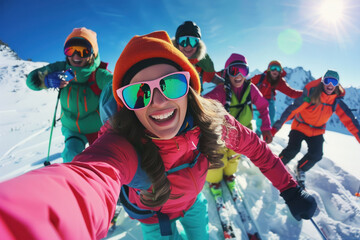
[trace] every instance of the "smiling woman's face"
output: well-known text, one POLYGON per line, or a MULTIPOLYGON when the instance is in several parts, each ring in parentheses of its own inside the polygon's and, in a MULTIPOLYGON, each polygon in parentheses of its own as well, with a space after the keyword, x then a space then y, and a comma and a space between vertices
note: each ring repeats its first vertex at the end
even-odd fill
POLYGON ((194 47, 194 48, 189 45, 185 47, 179 46, 179 50, 188 58, 191 58, 196 52, 198 47, 194 47))
POLYGON ((331 84, 325 85, 324 83, 323 85, 323 89, 325 93, 329 95, 333 94, 333 91, 334 93, 336 87, 331 84))
POLYGON ((242 86, 246 78, 244 77, 240 74, 239 75, 235 77, 229 76, 230 81, 232 85, 234 88, 238 88, 242 86))
MULTIPOLYGON (((187 95, 181 98, 173 100, 168 99, 156 88, 155 88, 151 97, 151 101, 148 107, 133 111, 143 126, 155 136, 161 139, 171 139, 177 134, 181 127, 186 115, 187 109, 187 95)), ((178 71, 175 67, 167 64, 158 64, 143 69, 134 76, 130 82, 131 83, 141 82, 153 80, 174 72, 178 71)))
POLYGON ((69 57, 68 58, 70 65, 74 66, 75 67, 83 67, 87 65, 90 60, 90 57, 85 58, 81 58, 76 52, 73 56, 69 57))

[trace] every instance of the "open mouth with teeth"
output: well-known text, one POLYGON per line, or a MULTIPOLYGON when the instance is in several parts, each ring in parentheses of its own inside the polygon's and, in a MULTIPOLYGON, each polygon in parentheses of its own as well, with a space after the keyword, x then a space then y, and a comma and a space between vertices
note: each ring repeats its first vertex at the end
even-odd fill
POLYGON ((161 114, 154 115, 156 114, 150 116, 151 119, 156 122, 160 123, 165 122, 171 120, 175 117, 176 110, 174 110, 167 113, 161 114))
POLYGON ((72 59, 73 64, 77 66, 81 66, 83 62, 83 59, 72 59))
POLYGON ((73 59, 73 62, 77 64, 81 64, 82 62, 81 58, 80 60, 77 60, 73 59))
POLYGON ((237 84, 242 82, 242 78, 241 80, 236 80, 235 78, 234 82, 237 84))

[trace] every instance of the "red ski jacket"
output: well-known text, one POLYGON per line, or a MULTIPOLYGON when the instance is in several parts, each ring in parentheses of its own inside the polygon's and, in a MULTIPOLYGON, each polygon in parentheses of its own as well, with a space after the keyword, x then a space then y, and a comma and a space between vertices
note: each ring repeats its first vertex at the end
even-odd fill
POLYGON ((267 78, 266 71, 263 74, 266 74, 260 84, 259 83, 261 79, 262 74, 260 74, 256 75, 252 78, 251 77, 251 82, 256 85, 262 94, 265 99, 270 100, 272 99, 275 100, 276 92, 275 90, 277 90, 292 98, 297 98, 301 96, 302 95, 302 91, 300 90, 296 90, 290 87, 286 82, 284 78, 286 75, 286 73, 283 69, 283 72, 279 81, 277 85, 275 86, 271 86, 271 85, 267 78))

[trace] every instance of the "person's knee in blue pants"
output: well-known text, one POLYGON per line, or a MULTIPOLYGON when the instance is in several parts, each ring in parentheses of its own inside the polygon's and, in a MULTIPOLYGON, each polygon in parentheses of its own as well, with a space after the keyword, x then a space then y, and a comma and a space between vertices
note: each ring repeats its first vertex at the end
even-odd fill
POLYGON ((81 139, 77 137, 71 137, 65 141, 65 147, 62 153, 63 163, 71 162, 75 156, 82 152, 85 148, 85 144, 82 139, 81 139))
POLYGON ((198 196, 196 201, 192 207, 185 213, 184 217, 180 219, 180 221, 183 226, 187 236, 188 240, 203 239, 209 239, 209 229, 208 208, 208 204, 206 199, 203 193, 201 192, 198 196))
POLYGON ((275 101, 273 100, 268 100, 269 106, 269 114, 271 126, 274 124, 275 120, 276 109, 275 106, 275 101))
POLYGON ((143 239, 169 240, 178 240, 182 239, 177 229, 176 225, 176 221, 179 220, 183 227, 185 231, 187 240, 204 239, 209 239, 209 231, 208 222, 209 224, 208 215, 208 210, 207 201, 203 193, 200 193, 192 207, 185 213, 183 217, 169 221, 171 222, 172 236, 161 236, 159 224, 147 224, 141 223, 141 227, 143 235, 143 239))
POLYGON ((80 153, 84 150, 87 143, 88 142, 86 136, 82 134, 72 131, 66 127, 62 127, 61 129, 62 133, 65 138, 65 146, 63 151, 61 155, 62 155, 63 161, 64 163, 69 162, 71 162, 76 155, 80 153))
POLYGON ((262 133, 260 129, 261 129, 262 123, 262 118, 261 120, 260 115, 258 111, 258 110, 254 109, 253 114, 253 118, 255 119, 256 127, 255 131, 258 136, 260 137, 262 133))

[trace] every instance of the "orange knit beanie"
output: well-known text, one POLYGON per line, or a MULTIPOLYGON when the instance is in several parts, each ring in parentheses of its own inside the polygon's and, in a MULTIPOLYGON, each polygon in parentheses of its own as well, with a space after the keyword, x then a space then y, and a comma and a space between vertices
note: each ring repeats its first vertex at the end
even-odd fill
POLYGON ((83 38, 87 40, 91 45, 92 46, 95 58, 98 56, 98 51, 97 34, 93 31, 84 27, 80 28, 74 28, 72 32, 70 34, 66 39, 64 45, 64 47, 68 40, 69 40, 72 38, 83 38))
POLYGON ((188 71, 190 74, 190 85, 196 92, 200 93, 201 86, 199 76, 193 65, 189 62, 186 56, 173 46, 172 42, 168 34, 164 31, 157 31, 146 35, 140 36, 134 36, 125 47, 117 61, 114 71, 113 80, 113 95, 119 106, 122 107, 123 103, 117 95, 116 90, 123 86, 123 79, 128 70, 137 63, 146 59, 159 58, 167 59, 179 65, 183 71, 188 71))

